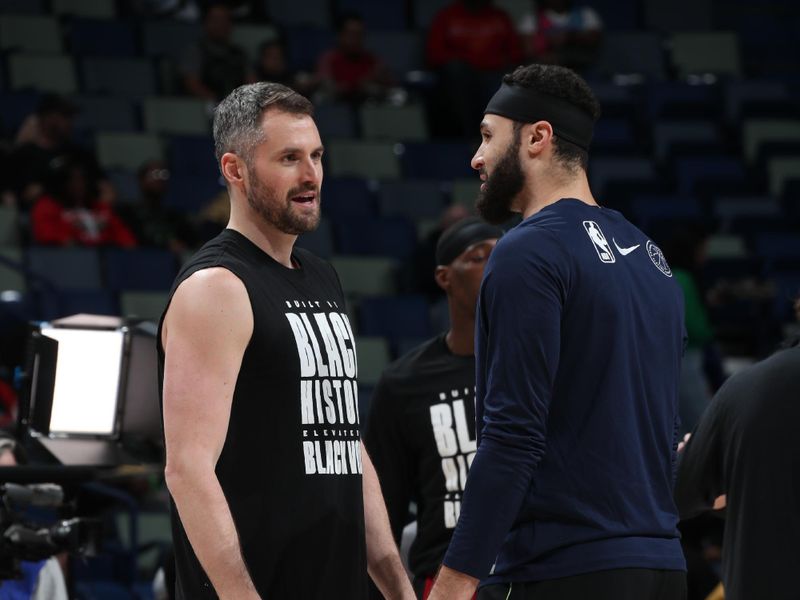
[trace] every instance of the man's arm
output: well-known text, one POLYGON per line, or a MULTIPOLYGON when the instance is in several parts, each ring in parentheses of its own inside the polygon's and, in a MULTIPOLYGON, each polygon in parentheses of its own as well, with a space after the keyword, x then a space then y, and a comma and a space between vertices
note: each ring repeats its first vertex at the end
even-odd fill
POLYGON ((387 599, 412 600, 416 598, 409 580, 401 561, 397 547, 393 538, 377 475, 367 452, 362 443, 363 483, 363 493, 367 549, 368 571, 375 584, 387 599))
POLYGON ((227 502, 215 473, 215 468, 226 438, 234 391, 243 355, 253 331, 253 318, 248 296, 243 283, 229 271, 218 267, 196 272, 181 284, 174 295, 164 323, 162 341, 165 353, 163 401, 166 447, 166 481, 192 548, 221 600, 260 600, 241 554, 237 531, 227 502))
POLYGON ((559 242, 547 231, 523 242, 537 247, 536 255, 520 245, 520 240, 500 241, 490 258, 481 291, 479 309, 479 342, 476 347, 478 389, 483 401, 483 421, 476 423, 482 437, 469 472, 458 522, 443 562, 444 566, 428 600, 466 600, 471 597, 479 580, 487 577, 504 541, 518 515, 536 468, 544 453, 547 420, 553 383, 558 366, 561 340, 560 322, 565 290, 567 260, 559 242))
POLYGON ((727 397, 739 382, 737 376, 732 376, 720 389, 709 404, 690 438, 686 440, 679 454, 677 474, 674 497, 681 518, 690 518, 706 510, 725 507, 719 497, 725 493, 724 484, 723 462, 727 413, 727 397))

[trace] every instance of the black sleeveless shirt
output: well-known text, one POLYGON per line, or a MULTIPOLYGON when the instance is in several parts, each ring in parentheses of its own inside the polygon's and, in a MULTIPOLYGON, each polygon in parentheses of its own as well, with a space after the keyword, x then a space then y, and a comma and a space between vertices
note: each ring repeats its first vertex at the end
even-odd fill
MULTIPOLYGON (((332 266, 297 247, 292 256, 301 268, 287 269, 238 232, 228 228, 202 248, 184 267, 174 283, 170 298, 181 282, 202 268, 225 267, 244 282, 254 317, 254 331, 244 354, 233 397, 228 433, 215 470, 236 524, 245 563, 258 592, 264 599, 366 598, 366 555, 363 507, 355 339, 345 309, 342 287, 332 266)), ((197 600, 217 597, 188 540, 172 499, 171 508, 176 567, 176 598, 183 600, 197 600)), ((160 341, 163 316, 159 329, 159 379, 163 390, 164 351, 160 341)))

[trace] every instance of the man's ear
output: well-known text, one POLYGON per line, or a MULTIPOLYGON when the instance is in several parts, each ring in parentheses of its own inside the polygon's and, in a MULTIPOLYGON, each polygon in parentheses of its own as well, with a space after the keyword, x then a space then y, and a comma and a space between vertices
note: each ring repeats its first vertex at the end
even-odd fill
POLYGON ((547 121, 543 120, 524 126, 522 134, 523 138, 522 140, 530 156, 538 156, 547 147, 552 143, 553 133, 552 125, 547 121))
POLYGON ((244 184, 246 177, 246 169, 242 160, 234 153, 229 152, 222 155, 220 161, 220 165, 223 176, 230 185, 240 187, 244 184))
POLYGON ((437 266, 435 271, 434 276, 436 282, 439 287, 446 292, 449 290, 450 284, 450 270, 448 266, 437 266))

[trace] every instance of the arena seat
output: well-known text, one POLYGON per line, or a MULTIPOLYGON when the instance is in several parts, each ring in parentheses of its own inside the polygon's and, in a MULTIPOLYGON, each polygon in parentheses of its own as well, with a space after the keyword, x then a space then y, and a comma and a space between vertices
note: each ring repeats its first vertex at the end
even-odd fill
POLYGON ((421 106, 412 104, 399 107, 385 105, 365 104, 359 111, 362 136, 367 139, 377 139, 393 141, 420 141, 427 140, 429 136, 424 111, 421 106))
POLYGON ((159 137, 150 133, 98 132, 96 136, 96 149, 100 165, 106 168, 123 168, 134 172, 147 160, 163 158, 163 147, 159 137))
POLYGON ((85 58, 80 61, 80 69, 82 77, 84 91, 91 93, 116 95, 128 99, 140 99, 155 95, 157 91, 156 75, 154 67, 150 60, 143 58, 119 58, 101 57, 85 58))
POLYGON ((0 14, 0 49, 5 50, 23 51, 48 54, 60 54, 63 50, 63 46, 59 22, 51 16, 37 15, 0 14))

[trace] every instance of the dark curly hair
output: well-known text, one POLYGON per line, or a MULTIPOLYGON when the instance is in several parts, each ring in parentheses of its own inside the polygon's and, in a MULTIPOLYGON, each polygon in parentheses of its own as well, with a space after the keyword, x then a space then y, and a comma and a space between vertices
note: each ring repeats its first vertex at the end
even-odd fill
MULTIPOLYGON (((512 73, 506 74, 503 78, 504 83, 538 91, 563 100, 586 112, 595 121, 599 118, 601 111, 600 104, 586 81, 571 69, 555 65, 533 64, 517 67, 512 73)), ((588 164, 588 152, 577 145, 554 136, 555 157, 571 171, 580 168, 586 171, 588 164)), ((518 135, 523 123, 515 123, 515 131, 518 135)))

